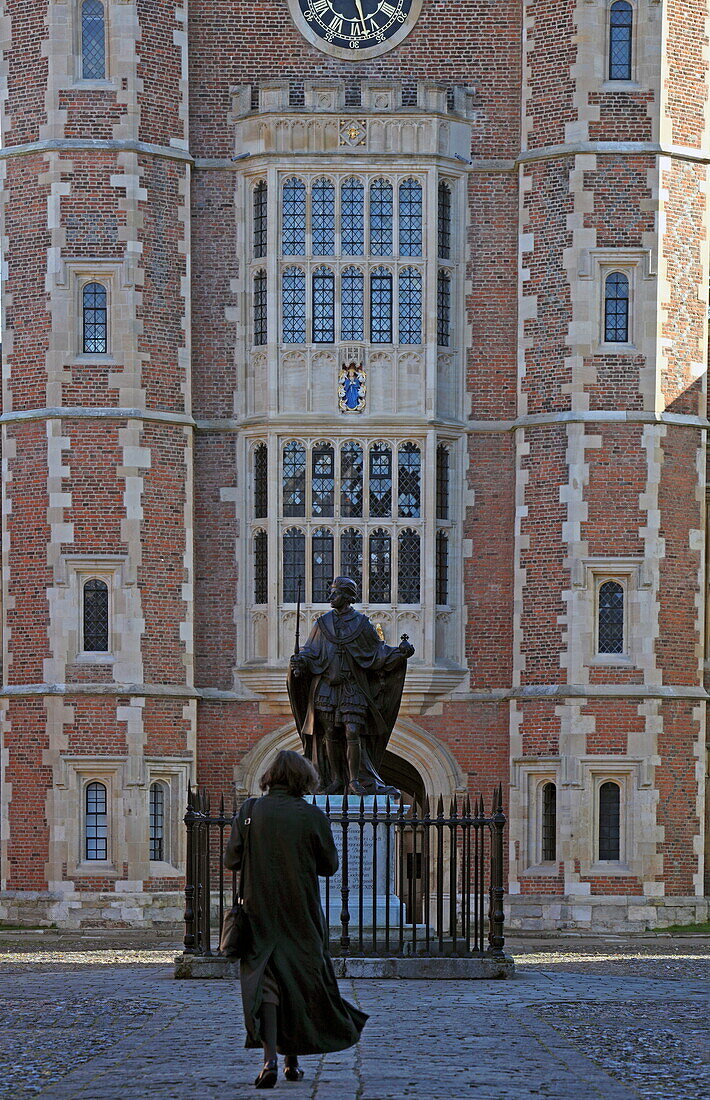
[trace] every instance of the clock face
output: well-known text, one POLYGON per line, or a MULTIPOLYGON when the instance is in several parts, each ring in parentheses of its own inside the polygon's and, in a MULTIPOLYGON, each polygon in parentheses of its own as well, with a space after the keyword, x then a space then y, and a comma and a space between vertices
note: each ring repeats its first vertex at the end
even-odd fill
POLYGON ((298 13, 303 19, 297 21, 306 37, 321 48, 329 48, 327 52, 357 60, 362 57, 371 57, 393 47, 407 35, 413 26, 421 8, 421 0, 297 0, 298 13))

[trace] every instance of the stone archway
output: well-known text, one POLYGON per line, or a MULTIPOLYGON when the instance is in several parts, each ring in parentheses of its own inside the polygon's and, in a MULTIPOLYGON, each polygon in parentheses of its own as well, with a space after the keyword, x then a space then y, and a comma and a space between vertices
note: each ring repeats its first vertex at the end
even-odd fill
MULTIPOLYGON (((456 796, 460 799, 467 791, 466 776, 447 747, 429 732, 407 717, 401 717, 397 722, 388 746, 389 752, 409 762, 417 771, 421 777, 425 793, 432 804, 442 795, 445 802, 456 796)), ((301 752, 301 741, 292 721, 261 738, 234 768, 234 782, 236 794, 240 800, 260 793, 258 780, 281 748, 301 752)))

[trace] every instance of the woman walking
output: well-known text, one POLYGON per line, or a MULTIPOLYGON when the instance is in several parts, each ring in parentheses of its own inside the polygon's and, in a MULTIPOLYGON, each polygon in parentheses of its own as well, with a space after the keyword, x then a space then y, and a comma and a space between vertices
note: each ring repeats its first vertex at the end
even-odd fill
POLYGON ((245 862, 242 893, 252 935, 250 952, 241 960, 240 978, 248 1048, 264 1047, 264 1066, 255 1082, 257 1088, 273 1088, 277 1079, 277 1053, 285 1054, 285 1079, 296 1082, 304 1076, 298 1065, 298 1056, 343 1050, 357 1043, 368 1016, 341 998, 330 957, 327 952, 325 921, 320 901, 318 876, 332 876, 338 868, 338 857, 327 817, 302 797, 316 790, 320 779, 310 762, 295 752, 281 751, 260 781, 266 796, 245 802, 234 822, 224 858, 226 868, 239 870, 245 862))

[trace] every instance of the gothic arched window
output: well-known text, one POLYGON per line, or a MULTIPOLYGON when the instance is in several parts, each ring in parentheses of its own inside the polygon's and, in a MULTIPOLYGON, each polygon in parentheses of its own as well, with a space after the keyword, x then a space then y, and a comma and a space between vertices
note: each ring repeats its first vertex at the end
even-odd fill
POLYGON ((268 603, 268 539, 267 532, 263 530, 257 530, 254 534, 254 604, 261 605, 268 603))
POLYGON ((384 518, 392 515, 392 454, 390 446, 384 443, 376 443, 371 446, 369 453, 369 510, 371 518, 384 518))
POLYGON ((340 573, 353 579, 358 587, 358 601, 362 598, 363 547, 363 533, 353 528, 347 528, 341 532, 340 551, 340 573))
POLYGON ((85 788, 85 860, 90 861, 104 861, 108 859, 108 833, 107 788, 102 782, 91 782, 85 788))
POLYGON ((266 344, 267 340, 267 276, 266 271, 260 270, 253 275, 253 339, 254 345, 259 346, 266 344))
POLYGON ((102 580, 93 578, 85 582, 83 586, 83 652, 109 652, 109 594, 108 585, 102 580))
POLYGON ((408 268, 400 270, 399 279, 399 343, 417 345, 422 343, 422 274, 414 268, 408 268))
POLYGON ((303 445, 295 441, 289 441, 283 448, 283 516, 288 517, 304 517, 306 502, 306 451, 303 445))
POLYGON ((556 857, 556 785, 552 782, 546 782, 542 789, 541 820, 541 861, 554 861, 556 857))
POLYGON ((445 521, 449 519, 449 495, 450 473, 450 450, 445 444, 438 444, 436 455, 436 492, 437 496, 436 519, 445 521))
POLYGON ((332 517, 334 513, 335 475, 335 457, 333 445, 326 442, 317 442, 313 448, 312 453, 312 514, 317 517, 332 517))
POLYGON ((282 337, 283 343, 290 344, 306 343, 306 274, 301 268, 290 267, 284 270, 282 278, 282 337))
POLYGON ((399 253, 403 256, 422 256, 422 186, 416 179, 407 179, 400 184, 399 191, 399 253))
POLYGON ((438 187, 438 255, 440 259, 450 259, 451 253, 451 214, 452 206, 451 189, 446 182, 440 181, 438 187))
POLYGON ((315 530, 312 537, 312 602, 317 603, 327 603, 330 587, 334 574, 334 541, 333 532, 325 527, 315 530))
POLYGON ((364 256, 365 237, 364 232, 364 185, 358 180, 353 178, 345 181, 342 186, 341 195, 341 252, 347 256, 364 256))
POLYGON ((389 603, 391 598, 391 536, 389 532, 383 529, 377 529, 370 533, 369 542, 369 603, 389 603))
POLYGON ((341 503, 340 510, 342 518, 360 518, 363 514, 363 451, 361 446, 353 441, 344 444, 341 450, 341 503))
MULTIPOLYGON (((303 581, 305 574, 305 535, 303 531, 297 528, 288 528, 283 535, 283 602, 288 603, 297 603, 299 587, 299 580, 303 581)), ((303 597, 303 585, 301 585, 301 596, 303 597)))
POLYGON ((287 256, 301 256, 306 254, 306 188, 303 182, 295 178, 285 180, 283 187, 282 220, 282 255, 287 256))
POLYGON ((321 266, 314 271, 312 277, 312 343, 335 343, 335 278, 334 273, 331 269, 321 266))
POLYGON ((622 654, 624 650, 624 587, 616 581, 606 581, 600 585, 598 600, 598 652, 602 654, 622 654))
POLYGON ((108 354, 108 325, 107 292, 106 288, 103 284, 96 282, 91 282, 84 285, 82 292, 82 350, 84 354, 108 354))
POLYGON ((411 442, 406 442, 399 447, 398 458, 398 513, 400 517, 409 518, 418 518, 421 513, 421 452, 419 446, 411 442))
POLYGON ((364 274, 359 268, 349 267, 342 271, 341 278, 341 339, 345 341, 364 341, 364 274))
POLYGON ((605 282, 604 340, 608 343, 626 343, 629 339, 629 279, 623 272, 613 272, 606 277, 605 282))
POLYGON ((408 528, 400 532, 399 536, 398 559, 398 603, 403 604, 416 604, 420 602, 420 574, 421 570, 420 557, 420 534, 415 530, 408 528))
POLYGON ((372 271, 370 279, 370 325, 371 329, 370 338, 372 343, 392 344, 393 336, 393 280, 392 273, 385 268, 379 267, 372 271))
POLYGON ((81 7, 81 34, 82 78, 88 80, 103 80, 106 76, 106 44, 105 15, 104 4, 99 0, 84 0, 81 7))
POLYGON ((609 80, 631 80, 632 74, 632 48, 633 10, 631 4, 623 0, 618 0, 610 7, 609 53, 609 80))
POLYGON ((312 255, 317 256, 333 256, 335 252, 335 188, 332 182, 326 179, 315 180, 312 189, 312 255))
POLYGON ((436 605, 447 605, 449 601, 448 587, 449 581, 449 544, 447 532, 439 530, 436 536, 436 605))
POLYGON ((156 861, 163 861, 167 859, 166 848, 166 792, 165 785, 160 782, 155 782, 150 785, 149 800, 149 825, 150 859, 156 861))
POLYGON ((268 517, 268 449, 266 443, 258 443, 254 449, 253 454, 254 518, 259 519, 268 517))
POLYGON ((268 188, 266 182, 262 180, 257 183, 253 191, 253 258, 262 258, 266 256, 267 246, 268 188))
POLYGON ((379 179, 373 182, 370 189, 370 254, 374 256, 391 256, 393 251, 393 187, 387 180, 379 179))
POLYGON ((600 860, 620 860, 620 788, 618 784, 613 782, 604 782, 599 789, 599 831, 598 840, 600 860))
POLYGON ((439 346, 449 347, 451 340, 451 277, 447 271, 439 270, 437 281, 437 342, 439 346))

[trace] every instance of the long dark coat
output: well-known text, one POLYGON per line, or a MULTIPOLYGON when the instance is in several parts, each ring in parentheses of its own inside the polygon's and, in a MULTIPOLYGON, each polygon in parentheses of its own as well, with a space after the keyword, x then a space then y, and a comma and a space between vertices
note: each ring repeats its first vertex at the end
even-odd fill
POLYGON ((332 876, 338 869, 338 856, 327 817, 317 807, 289 794, 285 788, 272 788, 268 795, 245 803, 234 822, 223 862, 228 869, 241 869, 247 830, 249 846, 243 886, 244 907, 248 914, 253 934, 253 949, 241 963, 240 976, 248 1048, 261 1046, 259 1012, 262 1002, 263 980, 267 964, 279 987, 278 1048, 281 1053, 304 1055, 337 1051, 356 1044, 368 1017, 341 997, 331 961, 325 946, 325 921, 320 901, 318 876, 332 876))

